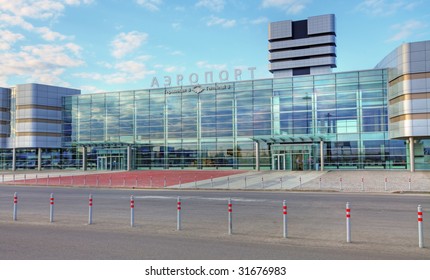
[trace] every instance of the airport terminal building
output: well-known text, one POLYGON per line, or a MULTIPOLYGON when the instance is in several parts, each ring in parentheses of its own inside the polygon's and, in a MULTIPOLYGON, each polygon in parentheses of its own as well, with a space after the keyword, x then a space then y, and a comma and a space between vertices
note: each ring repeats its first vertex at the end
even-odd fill
POLYGON ((4 170, 61 168, 111 170, 155 169, 219 169, 286 170, 381 169, 430 170, 430 41, 406 43, 391 52, 374 69, 332 73, 332 68, 336 67, 335 15, 321 15, 298 21, 273 22, 269 26, 269 68, 274 78, 202 84, 190 78, 190 84, 106 93, 80 94, 80 90, 37 84, 18 85, 12 88, 0 88, 0 168, 4 170))

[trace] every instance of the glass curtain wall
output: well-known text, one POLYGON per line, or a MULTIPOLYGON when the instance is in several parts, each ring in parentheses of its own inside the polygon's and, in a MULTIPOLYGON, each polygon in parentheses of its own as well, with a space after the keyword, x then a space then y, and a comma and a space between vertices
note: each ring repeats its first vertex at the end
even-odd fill
MULTIPOLYGON (((255 163, 254 141, 260 141, 260 169, 273 169, 271 142, 254 139, 291 139, 284 143, 277 141, 276 145, 291 144, 292 140, 300 144, 313 144, 310 154, 314 166, 320 153, 318 139, 323 139, 325 169, 351 168, 355 169, 374 168, 405 168, 406 151, 404 141, 389 140, 387 134, 386 70, 371 70, 334 74, 248 81, 220 84, 94 94, 69 97, 65 99, 67 120, 65 127, 74 147, 85 145, 93 158, 89 159, 93 166, 97 166, 97 150, 132 146, 132 166, 137 169, 159 168, 224 169, 254 169, 255 163)), ((78 162, 80 155, 75 157, 78 162)))

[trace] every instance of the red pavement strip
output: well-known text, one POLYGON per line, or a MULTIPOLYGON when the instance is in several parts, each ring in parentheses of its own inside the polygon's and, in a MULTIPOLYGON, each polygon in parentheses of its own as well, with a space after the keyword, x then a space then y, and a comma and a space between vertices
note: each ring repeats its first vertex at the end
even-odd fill
POLYGON ((31 185, 62 186, 115 187, 138 188, 161 188, 198 181, 207 180, 214 178, 224 177, 239 174, 246 173, 247 171, 230 170, 226 171, 206 170, 196 170, 192 171, 176 170, 146 170, 144 171, 116 172, 81 175, 65 176, 57 176, 54 174, 50 174, 49 178, 43 178, 22 180, 18 180, 14 182, 9 182, 6 184, 20 184, 31 185))

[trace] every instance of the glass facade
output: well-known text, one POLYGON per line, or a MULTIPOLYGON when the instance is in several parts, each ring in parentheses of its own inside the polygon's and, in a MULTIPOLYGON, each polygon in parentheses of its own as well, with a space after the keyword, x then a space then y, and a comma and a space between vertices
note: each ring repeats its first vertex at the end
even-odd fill
POLYGON ((73 158, 78 166, 85 164, 87 168, 108 169, 170 169, 174 168, 209 169, 253 169, 257 166, 261 169, 314 170, 319 168, 322 154, 325 169, 407 168, 405 140, 388 140, 387 93, 387 74, 385 69, 272 79, 257 80, 201 85, 68 96, 64 98, 64 145, 74 151, 73 158))

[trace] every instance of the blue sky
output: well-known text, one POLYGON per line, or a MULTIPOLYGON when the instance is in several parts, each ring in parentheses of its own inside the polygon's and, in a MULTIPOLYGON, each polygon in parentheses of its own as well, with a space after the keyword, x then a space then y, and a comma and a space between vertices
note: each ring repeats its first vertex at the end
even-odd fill
POLYGON ((272 76, 267 69, 267 26, 270 21, 305 19, 309 16, 332 13, 336 15, 337 45, 337 68, 335 72, 373 68, 384 56, 403 42, 430 40, 430 0, 218 0, 191 0, 179 1, 157 0, 0 0, 0 87, 7 87, 30 82, 44 83, 82 89, 83 93, 149 88, 155 76, 162 86, 165 76, 170 76, 174 81, 179 73, 184 76, 184 84, 188 84, 188 76, 195 72, 202 82, 205 72, 212 71, 216 77, 219 72, 225 70, 233 77, 234 69, 244 69, 243 79, 249 79, 247 67, 256 67, 255 78, 264 78, 272 76))

